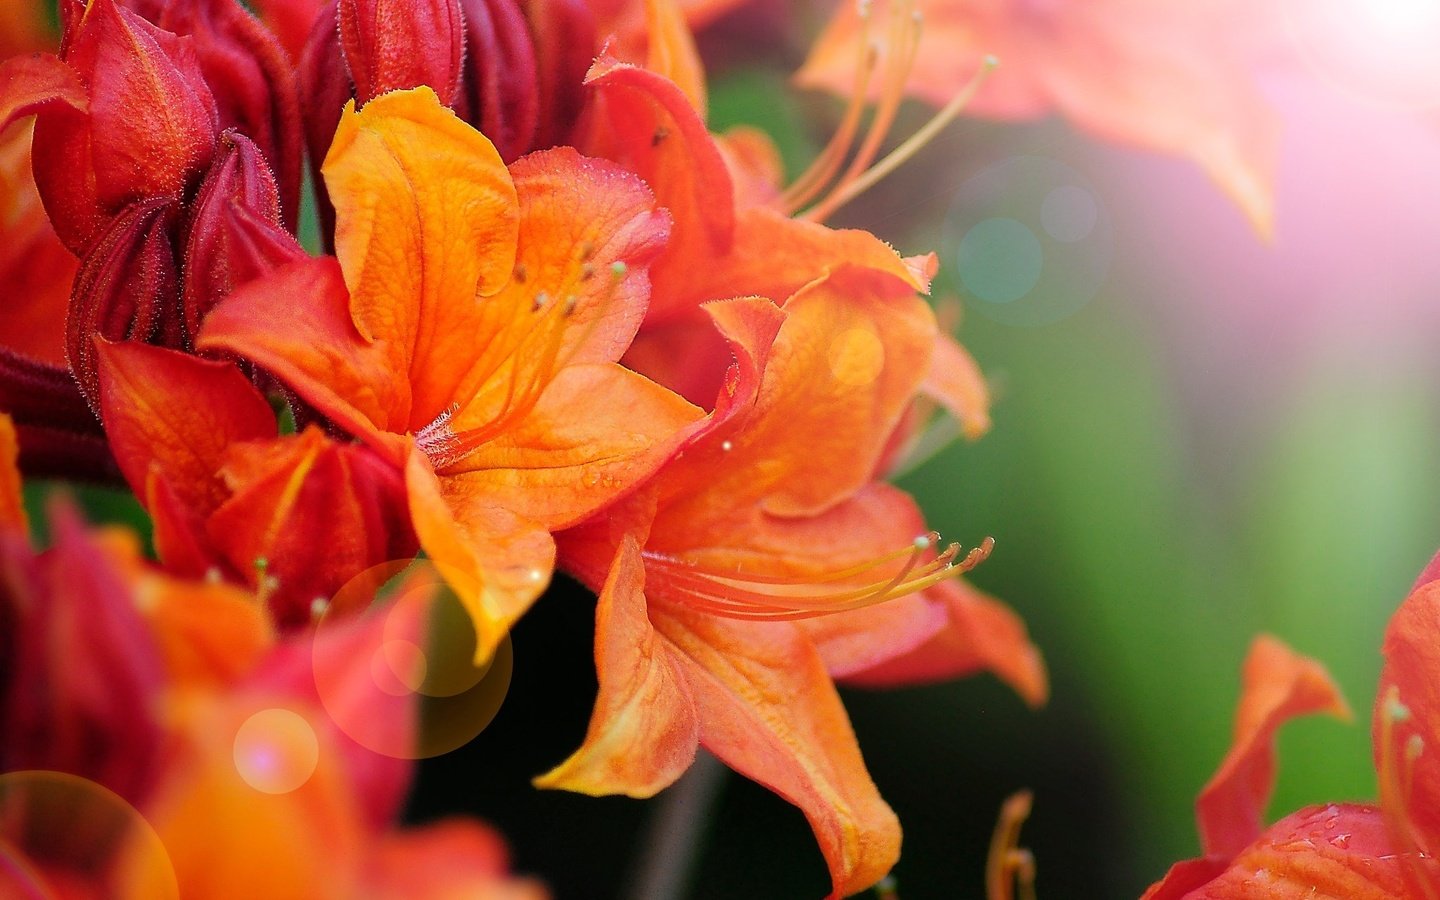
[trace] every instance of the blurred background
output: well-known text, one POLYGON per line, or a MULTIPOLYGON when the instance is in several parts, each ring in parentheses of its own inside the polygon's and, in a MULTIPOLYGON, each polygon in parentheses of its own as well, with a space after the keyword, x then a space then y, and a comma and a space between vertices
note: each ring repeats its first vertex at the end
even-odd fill
MULTIPOLYGON (((943 261, 936 297, 957 297, 964 315, 959 334, 995 387, 994 430, 977 443, 952 445, 903 477, 944 536, 971 545, 992 534, 997 551, 972 579, 1023 614, 1051 669, 1053 700, 1037 713, 988 676, 936 687, 845 696, 873 776, 906 828, 897 886, 904 900, 982 896, 984 855, 1002 798, 1023 787, 1035 791, 1035 811, 1022 836, 1037 858, 1039 895, 1048 898, 1135 897, 1174 861, 1197 853, 1192 799, 1227 750, 1243 657, 1254 634, 1268 631, 1327 664, 1355 710, 1355 722, 1303 719, 1284 729, 1273 818, 1307 803, 1375 797, 1368 728, 1384 623, 1440 540, 1440 118, 1424 95, 1386 96, 1328 56, 1268 73, 1260 86, 1282 122, 1274 239, 1266 242, 1194 165, 1101 143, 1054 119, 1018 125, 961 120, 908 165, 833 220, 874 230, 908 254, 935 249, 943 261)), ((663 804, 533 792, 528 779, 565 757, 582 738, 593 698, 593 598, 564 580, 516 630, 512 694, 492 726, 466 749, 423 764, 411 818, 472 811, 496 823, 513 843, 517 868, 547 878, 561 899, 620 896, 644 853, 645 829, 663 804)), ((711 127, 756 123, 779 141, 793 177, 833 129, 839 103, 788 86, 814 23, 750 8, 715 24, 701 44, 713 66, 711 127)), ((688 897, 819 897, 828 881, 801 814, 748 781, 725 777, 706 816, 688 897)), ((133 509, 100 491, 87 496, 100 518, 133 518, 133 509)), ((929 113, 907 106, 897 133, 911 131, 929 113)))

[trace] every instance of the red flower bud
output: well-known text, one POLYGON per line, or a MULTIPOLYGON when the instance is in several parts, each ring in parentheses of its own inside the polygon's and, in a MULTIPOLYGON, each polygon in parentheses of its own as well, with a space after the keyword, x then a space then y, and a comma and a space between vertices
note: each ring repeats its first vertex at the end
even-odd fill
POLYGON ((317 215, 326 252, 332 251, 335 213, 320 173, 320 166, 325 158, 339 123, 343 106, 353 97, 353 88, 337 36, 339 32, 339 16, 336 0, 332 0, 318 14, 300 62, 300 85, 306 108, 304 120, 305 137, 317 202, 317 215))
POLYGON ((464 92, 455 105, 456 111, 489 138, 507 164, 533 148, 539 114, 539 92, 534 43, 525 18, 515 0, 461 0, 464 12, 467 56, 464 92))
POLYGON ((292 230, 297 220, 301 177, 302 134, 299 105, 298 81, 292 65, 277 38, 235 0, 126 0, 128 6, 162 29, 190 39, 201 72, 214 98, 220 128, 234 128, 252 140, 275 171, 283 222, 292 230))
POLYGON ((538 99, 540 116, 533 146, 540 148, 570 144, 570 134, 581 112, 585 98, 584 79, 594 59, 597 38, 595 14, 584 0, 527 0, 526 12, 534 39, 538 79, 538 99))
POLYGON ((52 104, 38 113, 34 141, 34 171, 37 185, 58 235, 77 256, 83 256, 111 219, 136 200, 182 197, 209 164, 217 130, 217 110, 189 43, 156 27, 110 0, 93 0, 69 33, 64 56, 88 92, 88 112, 84 116, 52 104))
POLYGON ((280 208, 276 183, 256 143, 232 130, 221 134, 218 155, 190 207, 190 215, 183 240, 184 289, 181 300, 185 327, 185 344, 188 348, 206 313, 232 290, 285 262, 305 256, 298 242, 280 226, 280 208))
POLYGON ((382 93, 425 85, 431 86, 445 105, 453 104, 459 85, 464 57, 464 40, 460 0, 342 0, 338 7, 341 46, 355 90, 356 101, 362 105, 382 93))
POLYGON ((178 348, 184 345, 184 335, 179 306, 179 277, 171 235, 178 208, 176 200, 152 199, 133 204, 119 214, 82 261, 72 292, 67 330, 67 356, 71 370, 92 409, 97 409, 98 385, 93 339, 97 335, 113 341, 133 340, 178 348))

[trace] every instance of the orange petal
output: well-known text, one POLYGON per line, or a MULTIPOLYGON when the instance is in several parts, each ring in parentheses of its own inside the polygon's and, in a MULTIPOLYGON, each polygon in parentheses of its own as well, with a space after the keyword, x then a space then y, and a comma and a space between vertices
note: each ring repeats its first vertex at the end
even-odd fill
POLYGON ((867 270, 843 269, 799 292, 785 304, 785 322, 772 344, 756 403, 723 429, 717 426, 686 448, 685 456, 666 468, 663 476, 667 488, 690 498, 666 511, 697 531, 756 503, 775 515, 796 516, 822 511, 869 483, 888 438, 912 400, 925 371, 916 361, 928 359, 934 343, 935 321, 929 307, 908 289, 896 296, 894 280, 872 281, 867 270))
POLYGON ((175 351, 132 342, 114 343, 96 341, 99 362, 101 411, 112 450, 131 487, 142 497, 147 495, 151 466, 155 465, 182 505, 202 517, 215 509, 229 494, 219 474, 225 451, 234 442, 275 437, 277 430, 275 415, 263 397, 233 364, 205 360, 175 351))
POLYGON ((18 467, 19 449, 18 436, 12 419, 6 413, 0 413, 0 528, 22 536, 28 535, 28 518, 24 507, 21 475, 18 467))
POLYGON ((567 367, 560 372, 527 418, 441 473, 446 493, 465 492, 553 530, 570 526, 638 486, 668 459, 703 413, 676 395, 615 363, 567 367), (606 403, 596 404, 595 397, 606 397, 606 403))
MULTIPOLYGON (((324 712, 282 697, 246 696, 225 700, 193 700, 186 712, 186 751, 173 755, 164 781, 146 805, 145 814, 163 842, 182 897, 229 897, 238 895, 293 900, 315 897, 316 885, 327 885, 339 896, 352 894, 364 836, 333 734, 323 727, 324 712), (300 777, 310 766, 314 768, 298 787, 266 777, 269 772, 300 777), (242 777, 241 770, 262 776, 255 786, 242 777), (260 788, 267 785, 289 789, 270 792, 260 788)), ((121 898, 164 897, 157 887, 168 873, 149 856, 137 856, 129 865, 121 898)))
POLYGON ((725 158, 735 184, 737 209, 744 210, 769 204, 779 196, 784 176, 784 165, 778 148, 766 132, 756 127, 743 125, 733 127, 716 137, 717 146, 725 158))
POLYGON ((351 319, 348 298, 338 264, 331 258, 289 264, 232 292, 209 314, 197 340, 198 349, 224 351, 251 360, 290 386, 304 399, 350 433, 385 447, 380 433, 405 431, 411 407, 407 370, 393 370, 389 347, 363 338, 351 319), (306 297, 306 303, 296 304, 295 297, 306 297))
POLYGON ((271 627, 255 597, 225 583, 176 578, 145 563, 134 533, 113 531, 102 534, 107 554, 129 583, 136 606, 152 630, 170 682, 181 689, 198 688, 220 689, 234 684, 253 669, 274 641, 271 627))
POLYGON ((560 366, 584 362, 613 362, 621 357, 644 317, 649 293, 648 266, 664 245, 669 219, 640 180, 608 162, 580 156, 567 147, 532 154, 516 162, 512 168, 522 215, 517 257, 512 280, 483 303, 475 348, 454 364, 462 374, 454 386, 455 413, 451 427, 499 429, 542 389, 560 366))
POLYGON ((1275 733, 1284 722, 1299 715, 1323 712, 1343 719, 1351 714, 1333 681, 1317 661, 1297 654, 1275 638, 1263 635, 1255 639, 1243 667, 1244 688, 1237 713, 1232 746, 1220 766, 1196 798, 1196 812, 1202 847, 1207 856, 1229 857, 1238 853, 1262 832, 1265 807, 1273 790, 1275 773, 1275 733))
MULTIPOLYGON (((905 85, 906 92, 940 106, 950 100, 980 69, 987 54, 1001 60, 967 112, 1004 119, 1031 118, 1057 112, 1100 139, 1188 158, 1199 164, 1242 209, 1260 233, 1269 235, 1273 214, 1273 174, 1279 130, 1240 54, 1230 8, 1220 3, 1150 4, 1103 2, 1077 6, 1060 4, 1037 11, 1019 2, 980 5, 962 0, 929 0, 919 5, 926 19, 918 54, 905 85)), ((836 18, 817 42, 797 79, 803 84, 845 94, 853 89, 855 50, 863 29, 855 4, 841 4, 836 18)), ((872 5, 872 19, 880 23, 896 3, 880 0, 872 5)))
POLYGON ((700 59, 693 36, 685 20, 684 12, 676 0, 645 0, 646 28, 648 43, 646 69, 663 76, 682 90, 702 121, 706 118, 707 99, 703 64, 700 59))
POLYGON ((592 91, 591 103, 577 145, 586 154, 611 159, 642 178, 654 191, 658 202, 671 212, 674 222, 668 249, 652 273, 651 318, 659 318, 694 303, 676 287, 695 275, 697 265, 727 253, 735 236, 733 187, 726 164, 699 115, 681 89, 663 76, 604 56, 591 69, 586 80, 592 91))
POLYGON ((0 199, 5 208, 0 229, 4 242, 0 249, 0 283, 7 286, 6 328, 3 342, 5 347, 27 358, 65 368, 65 324, 72 286, 79 262, 58 239, 44 209, 33 179, 30 153, 33 127, 21 127, 0 135, 0 199))
POLYGON ((831 872, 834 898, 865 890, 889 872, 899 857, 900 830, 897 818, 880 797, 865 768, 850 724, 821 658, 802 631, 791 623, 746 623, 697 614, 676 606, 651 608, 651 619, 657 631, 672 645, 678 671, 689 684, 701 726, 701 744, 736 771, 765 786, 801 809, 812 827, 831 872))
POLYGON ((937 334, 935 347, 927 376, 921 387, 923 394, 941 405, 961 427, 967 439, 976 440, 987 432, 990 426, 990 396, 988 387, 976 361, 953 337, 942 332, 937 334))
POLYGON ((765 207, 745 210, 738 219, 736 244, 725 265, 690 269, 686 287, 695 302, 744 295, 765 296, 780 304, 806 285, 833 272, 847 264, 891 277, 916 292, 926 292, 930 285, 924 269, 918 270, 886 243, 864 230, 834 229, 811 222, 793 219, 765 207))
MULTIPOLYGON (((1402 850, 1430 852, 1440 847, 1440 769, 1435 752, 1440 743, 1440 644, 1440 583, 1432 580, 1412 592, 1392 617, 1383 645, 1384 661, 1373 726, 1374 753, 1380 780, 1381 800, 1389 817, 1396 842, 1402 850)), ((1435 896, 1440 890, 1440 880, 1434 881, 1424 896, 1435 896)))
POLYGON ((282 626, 303 626, 310 622, 314 600, 328 601, 354 576, 375 565, 410 558, 415 552, 399 471, 364 446, 337 442, 312 425, 300 434, 269 441, 233 444, 226 456, 222 473, 232 493, 205 523, 209 540, 236 571, 263 590, 270 615, 282 626), (257 560, 264 559, 264 572, 257 572, 257 560))
POLYGON ((515 263, 518 222, 516 189, 491 141, 443 107, 431 89, 424 87, 378 96, 357 113, 351 105, 346 108, 322 170, 337 216, 335 247, 350 295, 350 311, 362 337, 383 342, 391 358, 390 371, 408 376, 415 392, 408 430, 423 428, 451 404, 464 362, 490 339, 479 298, 490 296, 509 280, 515 263))
POLYGON ((413 449, 406 464, 406 483, 411 515, 420 544, 470 613, 477 632, 476 664, 488 660, 512 625, 547 587, 554 567, 555 545, 547 530, 491 502, 485 491, 471 491, 461 479, 439 479, 423 453, 413 449))
POLYGON ((1223 860, 1194 860, 1178 864, 1143 895, 1145 900, 1241 900, 1245 898, 1273 898, 1277 900, 1396 900, 1408 896, 1402 876, 1402 862, 1389 842, 1379 809, 1347 803, 1305 808, 1274 824, 1249 845, 1241 848, 1227 866, 1223 860))
POLYGON ((685 681, 671 657, 672 649, 653 629, 647 616, 644 566, 639 546, 628 535, 623 541, 598 599, 595 654, 601 688, 583 746, 554 769, 534 780, 537 787, 566 789, 596 796, 618 794, 641 798, 650 796, 673 783, 693 762, 698 745, 700 724, 685 681))
POLYGON ((940 605, 948 613, 945 627, 914 650, 847 676, 845 683, 869 687, 886 687, 937 682, 967 675, 977 671, 990 671, 1011 687, 1031 706, 1043 706, 1048 696, 1048 678, 1042 657, 1028 636, 1023 620, 1008 607, 956 578, 937 585, 925 592, 926 601, 940 605))

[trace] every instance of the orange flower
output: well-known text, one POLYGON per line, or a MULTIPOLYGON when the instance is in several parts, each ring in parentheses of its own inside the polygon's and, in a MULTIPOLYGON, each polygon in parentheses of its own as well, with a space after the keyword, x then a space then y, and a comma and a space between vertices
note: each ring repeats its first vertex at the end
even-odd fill
MULTIPOLYGON (((873 481, 878 460, 924 375, 912 362, 928 354, 936 336, 933 315, 914 295, 916 283, 884 271, 844 265, 778 305, 745 298, 705 306, 736 357, 708 422, 643 491, 560 538, 562 563, 599 592, 596 655, 601 691, 583 748, 536 783, 596 794, 652 795, 681 775, 701 744, 729 765, 799 806, 810 821, 831 870, 835 896, 862 890, 883 876, 898 858, 900 828, 866 773, 830 675, 861 673, 922 646, 947 629, 946 609, 918 593, 972 566, 983 554, 977 551, 956 566, 957 546, 937 554, 916 507, 904 492, 873 481)), ((1021 629, 1008 650, 1031 662, 1022 680, 1043 686, 1043 672, 1021 629)))
MULTIPOLYGON (((882 40, 889 65, 899 60, 904 92, 943 105, 983 67, 988 57, 998 57, 1000 65, 974 99, 970 112, 1003 119, 1029 119, 1056 112, 1104 139, 1189 158, 1202 167, 1240 207, 1262 234, 1271 232, 1277 128, 1249 73, 1234 23, 1252 10, 1223 0, 1153 3, 1130 0, 1094 0, 1084 3, 1036 3, 1029 0, 882 0, 871 5, 868 19, 854 2, 844 3, 797 76, 799 83, 846 95, 855 90, 857 47, 862 53, 874 32, 871 22, 900 21, 882 40), (902 25, 914 12, 923 16, 923 31, 902 25)), ((872 90, 897 92, 902 86, 883 76, 872 90)))
MULTIPOLYGON (((576 144, 585 152, 611 159, 643 178, 674 219, 670 242, 652 266, 652 297, 647 319, 624 362, 702 406, 715 396, 731 355, 700 305, 708 301, 755 295, 780 303, 805 285, 844 264, 872 267, 926 289, 935 264, 933 256, 904 259, 868 231, 827 229, 813 216, 790 216, 807 198, 807 185, 825 188, 839 167, 829 151, 787 191, 781 191, 775 150, 761 133, 740 129, 717 138, 709 133, 703 118, 704 87, 683 22, 665 14, 664 4, 651 3, 652 52, 647 69, 606 56, 596 62, 586 80, 592 92, 576 144)), ((937 331, 923 390, 959 420, 968 437, 977 438, 988 429, 988 393, 974 361, 951 336, 937 331)), ((834 189, 837 193, 853 189, 876 149, 868 143, 855 168, 843 174, 834 189)), ((834 145, 843 152, 850 139, 841 134, 834 145)))
POLYGON ((1392 619, 1385 642, 1386 663, 1375 711, 1375 755, 1380 777, 1382 807, 1351 803, 1309 806, 1264 829, 1261 817, 1274 785, 1274 733, 1288 717, 1322 711, 1348 718, 1349 711, 1322 667, 1271 638, 1257 638, 1245 665, 1245 683, 1232 748, 1196 802, 1204 857, 1178 863, 1146 893, 1146 900, 1236 900, 1254 896, 1359 900, 1440 896, 1440 868, 1430 850, 1440 839, 1434 807, 1440 775, 1425 747, 1437 736, 1433 686, 1440 659, 1435 650, 1436 622, 1440 620, 1440 585, 1419 586, 1392 619))
POLYGON ((421 544, 459 591, 477 623, 480 656, 488 656, 510 625, 545 588, 554 565, 553 530, 573 525, 634 487, 666 459, 699 412, 674 395, 616 363, 644 314, 648 289, 645 267, 664 241, 667 221, 641 183, 611 166, 562 149, 533 154, 507 169, 488 140, 441 105, 432 90, 424 88, 382 95, 358 112, 348 107, 323 169, 338 215, 335 258, 296 263, 235 293, 210 315, 197 345, 248 357, 280 378, 323 414, 404 468, 410 513, 421 544))

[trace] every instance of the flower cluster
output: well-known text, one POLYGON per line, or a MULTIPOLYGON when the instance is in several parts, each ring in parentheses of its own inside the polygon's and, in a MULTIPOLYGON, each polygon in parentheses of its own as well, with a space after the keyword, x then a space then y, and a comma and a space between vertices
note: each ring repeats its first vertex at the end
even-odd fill
MULTIPOLYGON (((1046 673, 1017 616, 960 579, 990 552, 941 545, 911 497, 885 480, 938 407, 974 438, 988 428, 988 394, 974 362, 939 326, 925 299, 936 258, 902 256, 869 232, 828 228, 822 220, 914 150, 875 161, 905 81, 892 77, 859 148, 853 116, 810 171, 783 186, 774 149, 755 131, 709 132, 704 77, 683 12, 664 0, 590 5, 582 0, 356 0, 259 3, 263 21, 235 0, 62 0, 59 49, 0 62, 0 119, 7 208, 0 272, 15 272, 0 360, 6 524, 0 705, 6 770, 62 771, 140 812, 149 840, 114 840, 103 867, 69 847, 22 841, 19 867, 37 885, 89 880, 121 895, 158 896, 171 873, 182 896, 408 896, 539 890, 509 877, 496 837, 471 822, 398 832, 391 825, 419 746, 415 686, 395 649, 433 646, 437 621, 378 589, 419 552, 469 618, 463 664, 484 669, 506 652, 506 634, 562 569, 595 591, 599 694, 585 743, 536 784, 594 794, 652 795, 676 781, 703 748, 801 808, 812 826, 839 896, 874 885, 898 859, 900 827, 868 776, 834 683, 896 686, 992 670, 1033 704, 1046 698, 1046 673), (27 542, 14 459, 27 474, 125 481, 151 517, 157 564, 145 561, 131 536, 87 531, 63 505, 54 511, 55 545, 37 553, 27 542), (319 256, 297 240, 307 155, 316 188, 319 256)), ((17 782, 0 801, 43 820, 42 784, 17 782)), ((889 33, 903 44, 912 28, 902 9, 889 33)))

